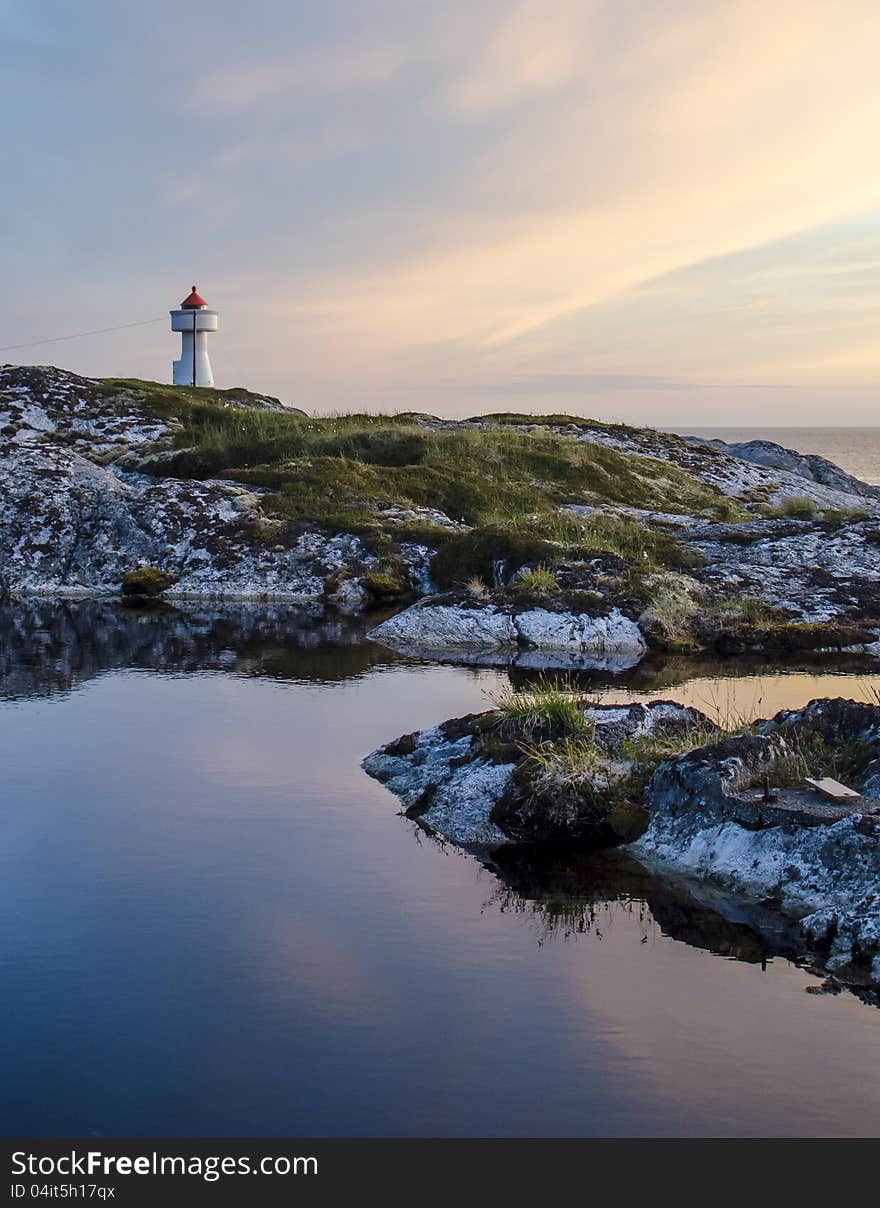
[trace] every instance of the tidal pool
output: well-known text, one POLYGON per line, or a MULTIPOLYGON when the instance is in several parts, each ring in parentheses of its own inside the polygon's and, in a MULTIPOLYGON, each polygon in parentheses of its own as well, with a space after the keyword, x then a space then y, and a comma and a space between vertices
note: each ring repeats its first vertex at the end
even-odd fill
MULTIPOLYGON (((504 670, 452 667, 401 658, 362 638, 355 626, 316 623, 288 609, 198 607, 140 616, 111 605, 67 604, 0 612, 0 771, 2 787, 0 951, 4 1020, 0 1043, 0 1120, 5 1135, 369 1136, 874 1135, 880 1130, 880 1011, 851 995, 809 995, 820 981, 790 960, 793 939, 780 919, 701 890, 653 878, 623 853, 507 851, 489 864, 436 841, 398 814, 399 802, 358 767, 363 755, 398 734, 488 705, 487 696, 509 682, 504 670)), ((619 681, 584 678, 605 699, 668 697, 724 711, 768 713, 825 694, 867 697, 880 683, 871 663, 827 661, 778 673, 744 663, 701 668, 657 663, 619 681)))

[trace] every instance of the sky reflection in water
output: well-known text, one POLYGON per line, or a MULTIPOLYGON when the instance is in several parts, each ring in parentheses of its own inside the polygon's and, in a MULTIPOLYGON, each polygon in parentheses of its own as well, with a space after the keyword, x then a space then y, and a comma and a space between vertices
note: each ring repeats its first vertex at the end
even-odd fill
MULTIPOLYGON (((207 610, 117 622, 111 607, 74 605, 5 616, 0 741, 4 815, 0 855, 2 977, 5 1009, 0 1117, 4 1133, 74 1135, 545 1135, 877 1133, 880 1116, 880 1013, 851 996, 815 997, 803 991, 816 980, 786 961, 786 929, 732 903, 651 879, 627 857, 507 853, 493 868, 433 840, 397 814, 398 802, 358 768, 363 754, 402 732, 485 706, 507 673, 422 664, 399 658, 341 629, 318 634, 283 610, 207 610)), ((860 670, 844 680, 803 674, 736 682, 737 708, 761 697, 763 714, 830 692, 864 696, 871 683, 860 670)), ((729 691, 708 681, 639 689, 700 704, 729 691)))

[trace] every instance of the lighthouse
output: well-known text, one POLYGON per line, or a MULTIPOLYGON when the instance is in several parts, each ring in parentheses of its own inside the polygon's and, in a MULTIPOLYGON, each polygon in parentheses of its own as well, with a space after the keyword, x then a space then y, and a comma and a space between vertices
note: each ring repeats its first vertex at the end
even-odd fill
POLYGON ((207 304, 197 291, 197 286, 193 285, 190 295, 181 303, 179 308, 170 311, 172 331, 182 332, 181 357, 173 362, 173 385, 213 386, 213 377, 207 349, 207 334, 218 330, 218 312, 209 309, 207 304))

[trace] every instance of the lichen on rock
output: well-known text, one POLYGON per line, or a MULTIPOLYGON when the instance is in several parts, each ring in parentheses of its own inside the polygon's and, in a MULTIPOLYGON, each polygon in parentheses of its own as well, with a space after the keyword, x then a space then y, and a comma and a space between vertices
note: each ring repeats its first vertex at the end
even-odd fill
POLYGON ((880 918, 880 800, 871 796, 880 762, 880 707, 842 700, 816 700, 801 711, 785 711, 755 727, 755 732, 679 756, 659 767, 641 799, 651 821, 633 848, 634 853, 652 866, 670 868, 753 898, 773 900, 783 912, 804 918, 805 935, 812 940, 834 942, 834 968, 856 979, 880 981, 880 948, 876 945, 880 918), (823 801, 804 785, 804 777, 836 773, 863 793, 855 803, 839 805, 823 801))

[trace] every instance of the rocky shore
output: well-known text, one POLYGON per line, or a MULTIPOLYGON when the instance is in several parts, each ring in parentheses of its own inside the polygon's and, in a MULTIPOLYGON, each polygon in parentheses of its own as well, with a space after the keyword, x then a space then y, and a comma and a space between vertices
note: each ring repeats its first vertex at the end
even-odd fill
POLYGON ((627 706, 604 706, 545 691, 541 697, 508 698, 497 708, 402 737, 366 757, 363 767, 401 799, 406 815, 447 840, 484 853, 519 844, 580 843, 594 847, 621 846, 650 870, 699 882, 795 920, 804 947, 833 975, 855 986, 880 987, 880 706, 841 700, 816 700, 802 710, 782 713, 728 736, 700 712, 666 701, 627 706), (837 774, 860 795, 842 803, 825 800, 806 784, 806 777, 837 774))
MULTIPOLYGON (((174 419, 155 419, 134 387, 112 387, 52 368, 3 367, 0 376, 0 597, 95 597, 119 595, 123 575, 140 566, 161 567, 175 582, 164 594, 171 598, 274 599, 309 605, 330 604, 343 612, 361 612, 372 598, 368 578, 380 560, 356 534, 275 525, 262 506, 266 492, 229 480, 173 477, 160 474, 176 427, 174 419)), ((411 542, 402 549, 402 563, 415 591, 426 575, 429 550, 411 542)), ((229 392, 228 408, 278 414, 286 411, 278 401, 242 392, 229 392)))
POLYGON ((372 628, 372 638, 400 652, 469 661, 626 670, 648 651, 782 654, 827 649, 880 653, 880 489, 858 481, 827 461, 760 441, 732 445, 587 420, 539 420, 503 415, 449 422, 422 415, 315 421, 271 398, 242 391, 192 391, 146 383, 85 379, 52 367, 0 367, 0 596, 114 597, 135 570, 156 571, 167 598, 275 599, 350 616, 394 605, 399 614, 372 628), (499 500, 523 513, 502 525, 494 518, 499 500))

